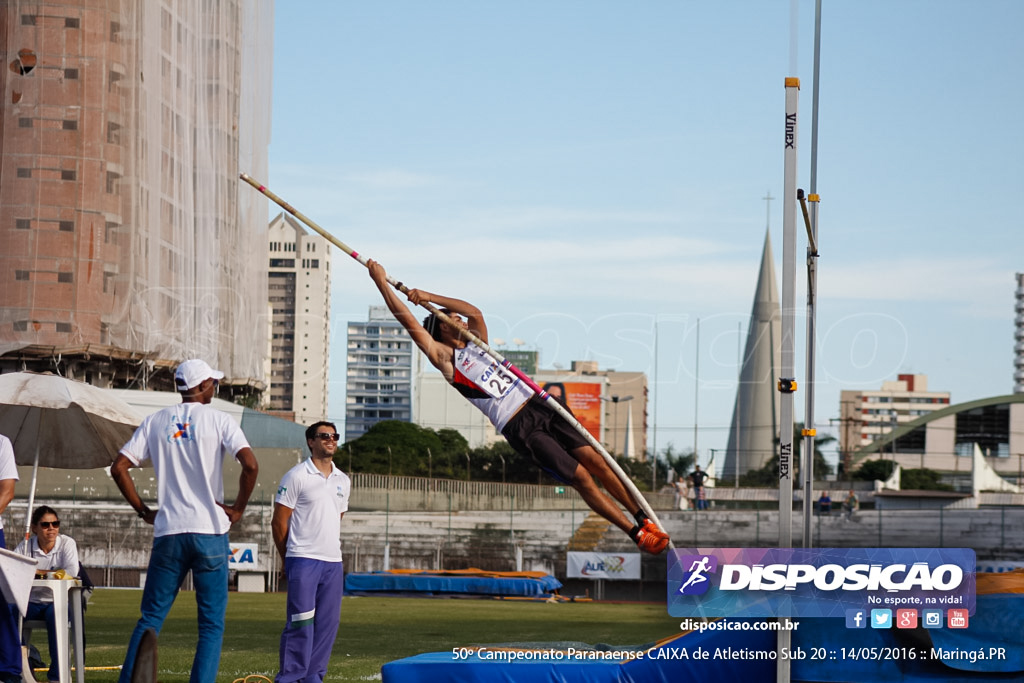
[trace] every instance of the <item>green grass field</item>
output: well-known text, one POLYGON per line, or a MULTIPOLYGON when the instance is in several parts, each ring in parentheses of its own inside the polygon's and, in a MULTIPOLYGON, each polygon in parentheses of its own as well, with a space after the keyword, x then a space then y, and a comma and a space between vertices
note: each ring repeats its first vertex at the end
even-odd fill
MULTIPOLYGON (((549 642, 568 641, 630 645, 646 644, 678 632, 679 621, 668 616, 664 604, 555 603, 472 599, 441 599, 344 597, 341 624, 326 680, 335 681, 379 680, 381 666, 390 661, 425 652, 448 651, 458 646, 515 642, 549 642)), ((285 594, 232 593, 229 600, 225 638, 219 681, 232 681, 250 674, 261 674, 271 678, 276 673, 279 636, 284 622, 285 594)), ((128 640, 137 618, 141 591, 97 589, 86 614, 87 667, 121 665, 128 640)), ((169 616, 159 637, 159 679, 164 683, 188 680, 196 637, 194 594, 182 592, 169 616)), ((88 671, 85 679, 91 683, 116 682, 118 671, 88 671)), ((44 638, 40 633, 35 641, 48 661, 44 638)))

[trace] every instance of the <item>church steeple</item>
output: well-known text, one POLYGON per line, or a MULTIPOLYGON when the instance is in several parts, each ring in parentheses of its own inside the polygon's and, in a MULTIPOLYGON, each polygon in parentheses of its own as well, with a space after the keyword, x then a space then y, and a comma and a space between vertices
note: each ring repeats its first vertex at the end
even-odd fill
POLYGON ((766 231, 759 274, 750 319, 725 459, 718 476, 727 481, 733 480, 738 469, 740 475, 763 466, 773 455, 779 431, 779 394, 776 390, 780 360, 781 338, 781 311, 771 246, 770 233, 766 231))

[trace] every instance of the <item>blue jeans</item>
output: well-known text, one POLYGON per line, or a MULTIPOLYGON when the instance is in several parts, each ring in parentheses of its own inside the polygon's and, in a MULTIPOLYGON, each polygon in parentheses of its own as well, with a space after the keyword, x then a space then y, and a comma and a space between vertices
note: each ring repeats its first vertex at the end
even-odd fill
POLYGON ((137 650, 143 633, 150 628, 158 634, 167 615, 187 574, 191 569, 198 611, 198 641, 189 683, 213 683, 216 679, 220 660, 228 592, 228 568, 229 550, 228 535, 200 534, 183 533, 154 538, 141 605, 141 616, 132 634, 118 683, 130 683, 137 650))
MULTIPOLYGON (((20 676, 22 667, 21 654, 21 640, 18 632, 17 607, 7 603, 0 593, 0 679, 10 676, 20 676)), ((6 548, 4 531, 0 528, 0 547, 6 548)))

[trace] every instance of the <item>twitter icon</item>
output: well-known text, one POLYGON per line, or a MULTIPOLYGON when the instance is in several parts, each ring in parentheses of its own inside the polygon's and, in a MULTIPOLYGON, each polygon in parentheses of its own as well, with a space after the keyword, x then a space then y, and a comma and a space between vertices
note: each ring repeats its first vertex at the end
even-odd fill
POLYGON ((892 627, 892 613, 890 609, 871 609, 871 624, 872 628, 881 629, 888 629, 892 627))

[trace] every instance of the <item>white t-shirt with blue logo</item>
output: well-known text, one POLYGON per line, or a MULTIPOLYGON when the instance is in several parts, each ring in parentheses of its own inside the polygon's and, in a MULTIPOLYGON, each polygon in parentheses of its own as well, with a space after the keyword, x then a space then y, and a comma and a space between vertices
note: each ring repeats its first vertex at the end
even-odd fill
POLYGON ((157 482, 158 513, 154 525, 154 537, 183 533, 225 534, 231 525, 227 515, 216 503, 223 502, 223 459, 227 454, 236 457, 239 451, 250 445, 236 422, 229 415, 205 404, 189 402, 165 408, 147 417, 121 451, 136 467, 148 460, 152 460, 157 482))
POLYGON ((351 489, 351 479, 333 464, 330 475, 325 477, 316 467, 309 458, 290 469, 282 478, 274 502, 292 509, 286 547, 286 556, 314 559, 330 562, 342 562, 340 535, 341 514, 347 511, 351 489))

